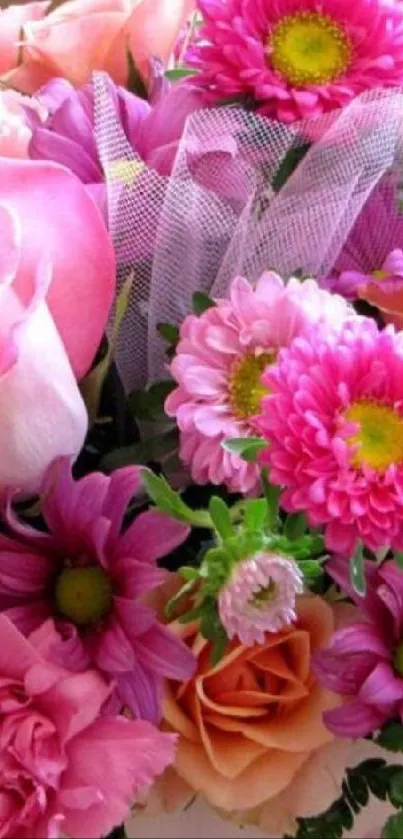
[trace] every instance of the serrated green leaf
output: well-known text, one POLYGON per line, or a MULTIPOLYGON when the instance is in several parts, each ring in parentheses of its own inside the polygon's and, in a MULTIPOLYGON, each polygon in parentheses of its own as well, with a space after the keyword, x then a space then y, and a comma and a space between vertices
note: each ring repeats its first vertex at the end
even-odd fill
POLYGON ((172 346, 176 346, 180 335, 178 327, 174 326, 175 325, 168 323, 162 322, 157 325, 157 330, 160 335, 166 342, 172 346))
POLYGON ((179 494, 172 489, 163 477, 155 475, 150 469, 142 468, 141 473, 143 482, 148 495, 157 507, 157 508, 179 520, 192 524, 197 527, 211 527, 212 524, 211 519, 207 511, 193 510, 186 505, 179 494))
POLYGON ((216 305, 214 301, 207 295, 201 292, 195 292, 192 296, 192 307, 195 314, 199 316, 209 309, 216 305))
POLYGON ((394 807, 399 808, 403 807, 403 769, 402 771, 394 773, 390 782, 389 787, 389 796, 392 803, 394 807))
POLYGON ((291 541, 297 540, 305 534, 307 529, 308 525, 305 514, 303 512, 293 515, 289 515, 286 520, 283 531, 284 535, 291 541))
POLYGON ((392 752, 398 753, 399 752, 403 752, 403 725, 399 722, 391 722, 385 725, 377 739, 377 743, 384 748, 392 752))
POLYGON ((403 809, 395 815, 390 816, 383 828, 381 836, 382 836, 382 839, 402 839, 403 835, 403 809))
POLYGON ((233 528, 231 522, 230 511, 224 501, 219 496, 214 496, 210 499, 209 508, 209 512, 215 528, 220 537, 224 540, 233 536, 234 534, 233 528))
POLYGON ((265 498, 261 499, 256 499, 245 502, 244 517, 244 524, 247 530, 252 531, 263 529, 268 513, 267 502, 265 498))
POLYGON ((363 545, 360 543, 350 561, 350 581, 354 589, 359 595, 364 596, 366 592, 365 563, 363 552, 363 545))
POLYGON ((297 563, 306 580, 309 582, 313 580, 317 580, 323 573, 323 569, 320 563, 316 560, 302 560, 297 563))

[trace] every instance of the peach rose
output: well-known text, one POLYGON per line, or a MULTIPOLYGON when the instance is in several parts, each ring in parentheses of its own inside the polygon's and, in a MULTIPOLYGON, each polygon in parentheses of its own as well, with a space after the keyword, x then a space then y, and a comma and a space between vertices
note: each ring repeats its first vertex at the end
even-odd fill
MULTIPOLYGON (((149 57, 157 56, 166 62, 173 49, 177 36, 193 8, 194 0, 68 0, 46 14, 49 2, 29 4, 33 12, 23 20, 20 13, 14 13, 12 20, 13 26, 18 17, 23 37, 22 61, 11 77, 13 86, 26 93, 32 93, 47 80, 56 76, 63 77, 78 87, 89 80, 94 70, 105 70, 119 84, 127 84, 129 67, 127 56, 129 48, 143 78, 147 78, 149 57)), ((16 67, 16 41, 22 38, 10 25, 14 45, 6 44, 10 61, 4 72, 16 67)))
POLYGON ((175 630, 186 640, 197 656, 199 664, 195 678, 180 687, 168 682, 164 710, 165 727, 180 734, 174 767, 177 773, 195 792, 199 792, 215 807, 227 811, 247 811, 273 800, 288 788, 302 767, 321 749, 334 739, 322 722, 323 711, 338 705, 339 698, 316 684, 311 672, 311 656, 315 650, 326 643, 335 626, 333 608, 318 596, 304 595, 297 600, 297 623, 275 634, 267 634, 265 644, 248 648, 232 642, 224 658, 213 668, 210 663, 210 646, 197 632, 197 625, 174 624, 175 630))

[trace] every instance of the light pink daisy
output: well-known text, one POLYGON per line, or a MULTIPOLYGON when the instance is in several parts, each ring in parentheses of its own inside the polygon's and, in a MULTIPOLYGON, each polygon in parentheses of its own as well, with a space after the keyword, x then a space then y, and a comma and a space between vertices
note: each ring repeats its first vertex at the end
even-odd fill
POLYGON ((201 70, 200 84, 207 88, 209 98, 215 101, 244 95, 253 98, 262 113, 285 122, 314 117, 345 105, 358 94, 369 89, 399 86, 403 81, 403 3, 377 0, 305 0, 197 0, 205 22, 199 33, 199 42, 191 48, 188 62, 201 70))
POLYGON ((261 376, 266 367, 276 361, 278 351, 313 324, 325 324, 327 332, 340 328, 352 311, 343 299, 319 289, 315 281, 307 279, 303 284, 293 278, 285 285, 279 276, 268 271, 260 279, 254 289, 245 278, 238 277, 231 284, 228 300, 219 300, 199 317, 189 315, 182 325, 176 355, 171 365, 171 372, 178 385, 166 401, 165 410, 169 416, 175 417, 180 431, 180 452, 182 460, 190 467, 193 479, 197 483, 226 484, 231 491, 246 493, 256 492, 259 485, 259 471, 257 466, 223 449, 223 440, 256 435, 253 419, 259 412, 261 399, 267 390, 261 383, 261 376))
POLYGON ((235 565, 230 579, 221 590, 218 598, 220 619, 230 640, 237 637, 245 646, 252 646, 256 643, 261 644, 265 641, 265 632, 276 632, 296 620, 295 605, 296 595, 303 592, 303 576, 298 566, 293 560, 271 553, 261 552, 252 557, 235 565))
POLYGON ((282 354, 276 367, 266 373, 265 384, 272 391, 263 401, 259 427, 270 443, 261 460, 270 467, 270 481, 285 488, 280 503, 289 512, 306 511, 311 526, 324 526, 327 548, 345 556, 351 555, 359 539, 373 551, 389 546, 400 551, 403 547, 403 333, 395 333, 393 326, 380 333, 373 321, 363 318, 348 323, 335 340, 312 331, 308 337, 297 341, 282 354))

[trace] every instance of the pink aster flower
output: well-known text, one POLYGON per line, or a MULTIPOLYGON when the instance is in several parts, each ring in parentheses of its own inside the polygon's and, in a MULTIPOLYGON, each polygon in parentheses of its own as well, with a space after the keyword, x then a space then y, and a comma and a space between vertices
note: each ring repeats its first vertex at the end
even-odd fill
POLYGON ((366 572, 368 593, 365 598, 358 596, 350 586, 346 564, 343 560, 332 560, 327 566, 328 571, 336 582, 346 591, 360 609, 363 620, 344 627, 333 634, 328 647, 316 654, 315 673, 319 682, 324 686, 346 698, 345 704, 324 714, 325 723, 336 736, 357 738, 366 736, 392 718, 403 716, 403 574, 391 560, 380 567, 366 562, 366 572))
POLYGON ((171 365, 171 372, 179 386, 169 396, 165 406, 167 414, 176 418, 181 437, 180 454, 185 464, 189 466, 195 483, 226 484, 231 491, 255 492, 260 484, 258 466, 222 449, 222 442, 227 439, 251 436, 256 433, 252 419, 258 412, 265 388, 261 383, 262 371, 276 360, 278 350, 287 345, 311 325, 325 324, 328 331, 337 330, 352 312, 342 299, 320 290, 312 279, 302 283, 292 278, 286 286, 279 276, 268 271, 260 279, 254 289, 245 278, 238 277, 231 283, 229 299, 219 300, 199 317, 188 316, 182 325, 176 355, 171 365))
POLYGON ((197 0, 205 23, 199 33, 199 42, 189 51, 188 62, 201 70, 200 84, 207 88, 209 98, 214 100, 245 95, 254 98, 262 113, 285 122, 314 117, 345 105, 361 92, 374 88, 386 88, 400 85, 403 80, 403 11, 401 3, 391 3, 386 0, 324 0, 281 0, 275 3, 258 0, 197 0))
POLYGON ((157 511, 142 512, 123 533, 121 527, 128 503, 140 484, 139 468, 131 467, 118 470, 109 477, 95 472, 74 483, 68 463, 60 462, 49 472, 43 488, 44 498, 42 512, 49 532, 43 533, 23 525, 8 512, 10 535, 0 535, 0 608, 26 635, 52 616, 62 637, 53 650, 54 659, 75 672, 94 666, 115 683, 114 708, 126 706, 138 717, 155 721, 159 719, 164 676, 185 681, 193 671, 193 658, 186 647, 159 622, 153 610, 144 601, 145 596, 165 580, 168 572, 156 567, 156 560, 170 552, 184 540, 189 529, 157 511))
POLYGON ((333 338, 313 331, 303 340, 297 340, 282 354, 276 367, 266 373, 264 383, 271 392, 264 400, 258 426, 270 444, 261 459, 270 468, 270 481, 285 488, 281 496, 281 505, 289 512, 306 511, 311 526, 324 526, 328 549, 344 555, 350 555, 359 539, 373 551, 388 546, 402 550, 403 541, 403 333, 395 333, 392 326, 380 333, 372 319, 358 318, 346 325, 338 336, 333 338))
POLYGON ((49 620, 27 640, 7 618, 0 616, 0 835, 6 839, 55 839, 61 836, 96 839, 107 834, 127 817, 136 795, 151 783, 173 760, 175 736, 159 732, 149 723, 99 715, 111 689, 98 673, 90 670, 75 675, 49 661, 49 652, 58 639, 53 622, 49 620))
POLYGON ((296 595, 303 592, 303 576, 298 566, 293 560, 271 553, 262 552, 235 565, 230 579, 221 590, 219 594, 219 612, 221 621, 230 639, 237 637, 246 647, 264 643, 266 632, 276 632, 296 620, 295 603, 296 595))

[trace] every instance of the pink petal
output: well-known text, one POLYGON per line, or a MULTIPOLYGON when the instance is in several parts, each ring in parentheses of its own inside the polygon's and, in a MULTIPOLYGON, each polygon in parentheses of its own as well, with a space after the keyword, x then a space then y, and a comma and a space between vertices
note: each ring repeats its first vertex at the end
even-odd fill
POLYGON ((103 513, 111 522, 110 540, 111 545, 115 539, 119 536, 124 516, 130 501, 138 491, 141 485, 141 475, 140 468, 136 466, 131 466, 118 469, 110 476, 108 489, 103 506, 103 513))
POLYGON ((196 661, 189 648, 172 633, 169 628, 156 624, 136 642, 136 651, 142 663, 162 676, 182 681, 191 677, 195 671, 196 661))
POLYGON ((3 677, 19 680, 23 679, 28 668, 37 663, 40 659, 39 655, 31 645, 11 622, 6 616, 0 614, 0 635, 1 639, 0 650, 0 671, 3 677))
POLYGON ((150 57, 158 56, 163 62, 167 62, 172 52, 179 33, 195 6, 194 0, 142 0, 134 9, 127 23, 127 28, 131 49, 136 65, 145 79, 148 75, 148 62, 150 57))
POLYGON ((133 647, 120 625, 115 617, 111 617, 107 626, 103 627, 102 631, 93 635, 92 638, 88 638, 86 643, 87 649, 91 649, 94 658, 98 667, 102 670, 109 674, 113 674, 124 673, 130 671, 134 663, 135 659, 133 647))
MULTIPOLYGON (((154 566, 149 563, 140 562, 132 558, 126 558, 119 561, 113 570, 113 576, 118 585, 119 590, 125 597, 134 600, 160 586, 164 583, 169 575, 169 571, 154 566)), ((133 609, 132 603, 131 610, 136 612, 138 605, 133 609)))
POLYGON ((165 514, 155 510, 150 510, 139 515, 119 540, 118 548, 120 556, 126 557, 131 556, 137 560, 143 562, 151 563, 167 555, 186 540, 190 530, 188 525, 177 521, 165 514))
POLYGON ((153 610, 149 607, 140 603, 134 603, 132 599, 128 599, 125 597, 114 595, 114 604, 118 617, 125 634, 131 643, 136 643, 138 637, 149 631, 155 624, 155 616, 153 610))
POLYGON ((326 725, 332 733, 340 737, 358 738, 365 737, 383 724, 385 720, 385 715, 378 709, 366 704, 360 700, 354 700, 354 701, 333 710, 325 712, 323 716, 326 725))
POLYGON ((363 702, 375 705, 388 705, 403 700, 403 678, 395 676, 390 665, 382 662, 378 664, 369 677, 365 681, 360 690, 359 695, 363 702))
POLYGON ((5 202, 20 216, 22 231, 22 258, 16 280, 16 291, 26 303, 32 297, 35 268, 39 260, 46 254, 54 265, 54 276, 48 299, 49 306, 66 347, 71 362, 77 377, 81 378, 89 368, 100 342, 112 302, 115 285, 115 264, 112 246, 100 213, 78 179, 66 170, 56 164, 33 161, 20 161, 0 158, 0 202, 5 202))
POLYGON ((156 724, 160 723, 162 715, 163 687, 163 679, 143 666, 141 662, 135 662, 130 673, 124 674, 117 677, 116 684, 116 689, 123 705, 129 708, 132 713, 138 718, 148 720, 156 724))

